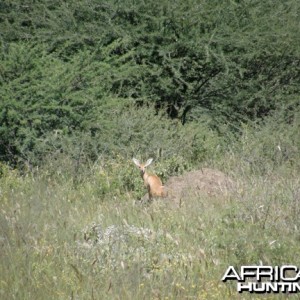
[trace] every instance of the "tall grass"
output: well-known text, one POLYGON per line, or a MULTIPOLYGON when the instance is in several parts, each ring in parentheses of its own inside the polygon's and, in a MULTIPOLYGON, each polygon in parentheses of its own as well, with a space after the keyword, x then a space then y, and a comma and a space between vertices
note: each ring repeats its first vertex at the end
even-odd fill
MULTIPOLYGON (((227 299, 256 298, 252 295, 237 294, 234 283, 224 283, 220 280, 228 267, 254 264, 273 265, 293 264, 299 266, 300 230, 300 192, 299 159, 295 150, 300 148, 295 144, 289 158, 278 159, 278 149, 271 137, 265 138, 265 131, 249 130, 221 156, 210 161, 210 167, 218 168, 230 176, 235 184, 229 193, 212 197, 199 193, 184 199, 182 207, 175 207, 162 200, 154 202, 150 205, 137 205, 135 201, 143 192, 142 182, 134 166, 125 158, 120 157, 95 166, 86 166, 83 178, 75 182, 67 171, 68 160, 60 161, 60 169, 55 162, 48 162, 48 167, 21 175, 1 164, 0 193, 0 298, 7 299, 227 299), (265 158, 260 160, 263 142, 274 145, 265 158)), ((177 172, 172 159, 157 164, 158 171, 167 177, 177 172)), ((280 148, 290 149, 288 142, 283 131, 280 148)), ((191 168, 182 162, 180 171, 191 168)))

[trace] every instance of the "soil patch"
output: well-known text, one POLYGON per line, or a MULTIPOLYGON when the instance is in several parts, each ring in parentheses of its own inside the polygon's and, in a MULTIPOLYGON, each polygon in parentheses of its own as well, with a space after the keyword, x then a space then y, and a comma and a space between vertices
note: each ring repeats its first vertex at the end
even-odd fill
POLYGON ((180 176, 172 177, 166 182, 165 187, 168 193, 168 198, 173 201, 178 202, 187 197, 197 195, 201 196, 202 195, 214 197, 220 195, 227 195, 229 191, 233 189, 233 181, 227 175, 220 171, 208 168, 204 168, 202 169, 188 172, 180 176))

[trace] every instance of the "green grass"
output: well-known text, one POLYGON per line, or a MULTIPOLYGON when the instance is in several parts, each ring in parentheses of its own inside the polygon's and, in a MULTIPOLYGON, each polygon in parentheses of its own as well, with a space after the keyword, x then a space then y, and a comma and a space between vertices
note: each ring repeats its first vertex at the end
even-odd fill
MULTIPOLYGON (((229 160, 223 162, 223 171, 228 172, 236 183, 231 193, 212 198, 201 194, 184 200, 183 205, 176 208, 161 200, 148 205, 136 205, 134 192, 120 190, 107 174, 112 170, 92 170, 85 180, 75 186, 72 178, 49 175, 43 169, 32 175, 21 175, 4 167, 0 181, 1 190, 0 197, 0 248, 0 299, 7 299, 251 299, 262 297, 258 295, 237 294, 233 283, 222 283, 221 279, 228 267, 254 264, 277 265, 287 264, 300 265, 299 250, 300 179, 296 170, 288 168, 263 175, 246 172, 235 166, 229 167, 229 160), (105 181, 111 189, 101 189, 105 181), (108 236, 99 241, 99 234, 108 236)), ((131 166, 126 170, 120 165, 115 167, 131 174, 131 166)), ((271 294, 268 299, 285 297, 271 294)), ((137 184, 143 185, 140 178, 137 184)), ((132 165, 133 173, 138 177, 132 165)))

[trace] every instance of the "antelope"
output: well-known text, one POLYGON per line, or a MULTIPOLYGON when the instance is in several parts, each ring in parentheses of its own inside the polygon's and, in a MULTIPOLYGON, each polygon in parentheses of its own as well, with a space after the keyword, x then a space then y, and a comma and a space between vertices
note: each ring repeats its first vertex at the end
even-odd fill
POLYGON ((153 160, 152 158, 148 159, 146 163, 145 164, 141 164, 139 160, 133 158, 133 161, 135 164, 140 170, 141 176, 144 181, 144 184, 148 190, 149 200, 152 200, 153 197, 166 197, 167 195, 162 184, 162 182, 158 176, 154 175, 149 175, 146 171, 145 169, 151 164, 153 160))

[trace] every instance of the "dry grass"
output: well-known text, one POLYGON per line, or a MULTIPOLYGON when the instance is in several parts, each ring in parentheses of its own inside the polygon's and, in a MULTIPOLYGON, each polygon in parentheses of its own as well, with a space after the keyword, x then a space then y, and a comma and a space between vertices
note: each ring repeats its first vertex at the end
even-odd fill
MULTIPOLYGON (((181 205, 173 207, 168 201, 156 200, 150 205, 136 205, 134 197, 128 192, 124 194, 110 192, 105 195, 99 187, 102 181, 97 172, 75 187, 71 179, 60 182, 42 174, 23 176, 14 171, 7 171, 1 179, 0 222, 1 227, 0 242, 0 298, 5 299, 213 299, 242 299, 236 292, 234 284, 220 282, 227 267, 255 264, 277 265, 288 264, 300 265, 300 259, 296 254, 300 246, 299 236, 300 222, 299 188, 300 180, 296 172, 276 173, 260 176, 236 172, 228 169, 230 177, 219 171, 204 168, 170 180, 168 184, 169 188, 175 185, 181 195, 181 205)), ((259 298, 244 294, 242 298, 249 299, 259 298)))
POLYGON ((224 199, 228 197, 229 192, 233 190, 234 184, 233 180, 229 178, 229 176, 218 170, 207 168, 203 168, 203 169, 191 171, 184 174, 180 176, 172 177, 167 181, 165 185, 168 192, 168 196, 169 200, 177 204, 183 201, 189 201, 189 198, 202 197, 215 197, 220 196, 224 199))

